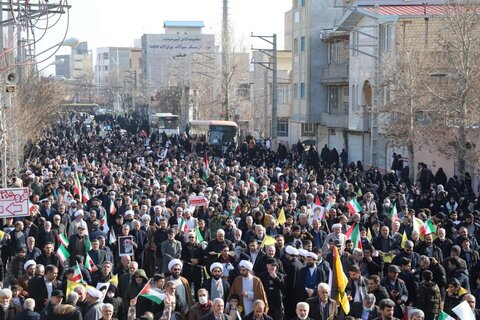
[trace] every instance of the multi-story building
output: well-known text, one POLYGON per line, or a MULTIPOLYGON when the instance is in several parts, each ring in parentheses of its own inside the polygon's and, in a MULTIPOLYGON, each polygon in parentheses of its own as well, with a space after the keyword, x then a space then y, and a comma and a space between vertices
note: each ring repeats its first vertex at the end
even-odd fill
POLYGON ((199 53, 210 55, 215 54, 215 36, 212 34, 204 34, 202 30, 205 24, 201 21, 164 21, 165 34, 144 34, 141 39, 142 45, 142 73, 143 79, 153 87, 184 86, 188 84, 192 74, 192 56, 199 53))
POLYGON ((63 63, 55 65, 55 75, 58 77, 65 77, 66 80, 72 80, 85 82, 92 83, 93 79, 93 70, 92 55, 91 50, 88 49, 88 42, 80 42, 79 44, 71 49, 71 55, 56 55, 55 58, 57 60, 63 59, 63 63))
POLYGON ((349 99, 348 80, 348 51, 346 47, 348 40, 348 33, 334 31, 335 26, 346 10, 345 6, 350 1, 302 0, 292 0, 292 10, 285 15, 291 18, 291 37, 286 36, 286 40, 291 39, 292 61, 292 101, 290 119, 290 141, 316 140, 317 149, 326 144, 331 148, 335 148, 339 152, 348 145, 347 133, 348 127, 348 103, 349 99))
POLYGON ((126 80, 130 79, 132 70, 136 70, 140 76, 140 66, 141 48, 124 47, 104 47, 102 48, 97 48, 97 58, 95 66, 95 85, 102 87, 108 87, 123 88, 126 80))

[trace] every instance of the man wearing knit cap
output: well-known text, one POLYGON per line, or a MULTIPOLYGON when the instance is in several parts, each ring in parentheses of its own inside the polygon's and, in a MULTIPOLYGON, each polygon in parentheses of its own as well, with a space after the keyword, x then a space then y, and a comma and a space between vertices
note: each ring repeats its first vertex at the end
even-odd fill
MULTIPOLYGON (((240 276, 236 277, 232 285, 231 289, 229 293, 229 300, 232 295, 236 295, 240 297, 239 305, 243 307, 246 315, 253 311, 253 307, 254 301, 259 299, 267 303, 267 297, 262 283, 260 279, 252 275, 253 265, 252 263, 246 260, 242 260, 239 264, 240 272, 240 276)), ((268 303, 265 307, 265 312, 268 312, 268 303)))
POLYGON ((209 293, 210 298, 212 301, 216 298, 220 298, 227 302, 228 294, 230 290, 230 286, 228 282, 222 278, 222 274, 225 267, 219 262, 215 262, 210 266, 210 270, 211 278, 203 280, 202 288, 206 289, 209 293))
POLYGON ((183 262, 178 259, 172 259, 168 264, 168 269, 171 273, 171 277, 170 275, 166 280, 166 282, 171 281, 175 282, 176 288, 176 293, 180 300, 182 307, 183 305, 183 310, 181 311, 184 316, 187 316, 189 309, 193 304, 193 300, 191 288, 189 282, 186 278, 181 276, 183 266, 183 262))

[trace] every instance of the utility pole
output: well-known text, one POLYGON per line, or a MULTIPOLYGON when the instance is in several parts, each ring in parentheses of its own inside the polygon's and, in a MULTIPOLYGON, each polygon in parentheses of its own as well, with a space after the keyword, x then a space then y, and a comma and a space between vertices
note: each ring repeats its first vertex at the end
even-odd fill
POLYGON ((256 50, 262 52, 270 58, 270 61, 262 62, 258 62, 256 61, 252 62, 261 65, 267 69, 272 71, 271 110, 272 108, 271 121, 271 133, 272 145, 276 146, 278 118, 277 113, 277 86, 278 82, 277 75, 277 43, 276 34, 270 35, 254 35, 252 32, 251 37, 258 38, 272 45, 272 49, 264 49, 252 48, 252 50, 256 50))
POLYGON ((223 92, 222 107, 222 111, 225 116, 225 120, 230 121, 231 119, 229 107, 229 85, 228 81, 229 77, 229 59, 228 55, 230 50, 230 42, 228 16, 228 0, 223 0, 222 30, 222 86, 223 92))

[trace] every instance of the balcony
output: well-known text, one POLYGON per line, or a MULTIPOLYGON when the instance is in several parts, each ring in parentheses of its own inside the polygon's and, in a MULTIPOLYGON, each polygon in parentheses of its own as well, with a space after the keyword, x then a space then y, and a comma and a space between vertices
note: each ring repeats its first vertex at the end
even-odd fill
POLYGON ((349 80, 349 63, 332 63, 322 67, 322 76, 321 83, 324 85, 335 85, 348 84, 349 80))

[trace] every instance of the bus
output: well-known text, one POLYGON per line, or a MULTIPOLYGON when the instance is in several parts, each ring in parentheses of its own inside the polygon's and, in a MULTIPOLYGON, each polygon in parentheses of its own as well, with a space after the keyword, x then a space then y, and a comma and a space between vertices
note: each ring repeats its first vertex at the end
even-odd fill
POLYGON ((238 126, 235 122, 231 121, 213 120, 191 120, 189 126, 189 133, 191 136, 200 135, 204 135, 211 146, 218 147, 231 147, 236 148, 238 143, 238 126))
POLYGON ((179 135, 179 116, 171 113, 156 113, 149 116, 149 120, 150 132, 153 133, 156 129, 161 135, 164 131, 167 136, 174 134, 179 135))

